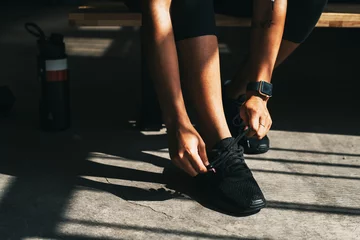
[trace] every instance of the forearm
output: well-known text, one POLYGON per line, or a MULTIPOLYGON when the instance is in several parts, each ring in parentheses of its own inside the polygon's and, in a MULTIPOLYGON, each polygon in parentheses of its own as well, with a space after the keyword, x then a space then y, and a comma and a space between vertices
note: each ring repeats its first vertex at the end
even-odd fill
POLYGON ((177 54, 172 27, 169 9, 171 0, 167 0, 149 1, 145 0, 143 8, 143 19, 144 36, 146 43, 144 46, 145 50, 148 57, 147 61, 151 76, 152 76, 158 96, 165 123, 168 128, 172 126, 180 123, 189 121, 185 106, 181 89, 177 54))
POLYGON ((259 81, 261 80, 270 82, 272 74, 281 43, 284 28, 287 6, 287 0, 275 0, 272 11, 272 5, 271 0, 254 0, 253 15, 252 23, 251 40, 250 52, 248 62, 250 69, 248 81, 259 81))

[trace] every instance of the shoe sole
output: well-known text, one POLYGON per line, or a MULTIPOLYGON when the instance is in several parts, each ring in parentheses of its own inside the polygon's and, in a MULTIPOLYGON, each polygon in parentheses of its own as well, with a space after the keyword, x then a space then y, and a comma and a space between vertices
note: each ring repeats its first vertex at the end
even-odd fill
POLYGON ((266 202, 262 201, 261 201, 257 203, 254 203, 250 206, 248 210, 247 210, 242 211, 236 214, 239 216, 248 216, 253 215, 259 212, 260 212, 260 210, 266 207, 266 202))
POLYGON ((250 206, 250 208, 246 210, 238 212, 231 212, 212 206, 213 207, 206 206, 209 208, 219 212, 225 214, 237 217, 245 217, 253 215, 259 213, 261 210, 262 209, 266 207, 266 203, 264 202, 263 202, 260 204, 250 206))
POLYGON ((252 149, 244 149, 244 153, 247 154, 254 154, 252 155, 259 154, 263 154, 269 151, 270 148, 268 147, 258 147, 260 148, 252 149))
MULTIPOLYGON (((218 207, 219 205, 224 206, 229 206, 227 202, 222 201, 218 198, 216 202, 219 204, 214 204, 214 202, 210 202, 208 198, 204 198, 200 192, 200 196, 199 193, 191 196, 191 197, 199 203, 205 207, 224 214, 236 217, 245 217, 253 215, 257 213, 262 209, 266 207, 266 199, 265 201, 253 202, 253 203, 248 209, 239 211, 233 211, 218 207)), ((228 209, 232 208, 233 207, 229 207, 228 209)))

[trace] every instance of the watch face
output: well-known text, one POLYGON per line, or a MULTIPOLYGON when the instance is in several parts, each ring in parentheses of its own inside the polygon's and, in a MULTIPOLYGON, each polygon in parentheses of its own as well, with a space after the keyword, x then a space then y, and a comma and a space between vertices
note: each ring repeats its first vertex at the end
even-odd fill
POLYGON ((260 90, 261 93, 270 97, 272 96, 272 88, 273 88, 272 84, 266 82, 262 82, 260 90))

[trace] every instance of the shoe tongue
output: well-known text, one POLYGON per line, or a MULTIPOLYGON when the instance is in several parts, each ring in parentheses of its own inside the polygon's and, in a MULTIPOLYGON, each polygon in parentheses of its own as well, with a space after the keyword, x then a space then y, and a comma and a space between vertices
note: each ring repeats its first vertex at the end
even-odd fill
POLYGON ((215 164, 214 167, 218 167, 220 164, 223 168, 225 166, 234 165, 234 163, 239 162, 240 163, 241 158, 238 157, 233 150, 237 149, 238 145, 237 144, 233 144, 236 138, 230 137, 222 140, 215 145, 210 153, 208 153, 209 161, 211 164, 215 164), (224 156, 223 158, 219 159, 220 154, 221 154, 225 151, 227 152, 226 157, 224 156), (226 149, 232 144, 231 149, 227 150, 226 149))
POLYGON ((228 137, 218 142, 212 149, 212 150, 207 153, 209 161, 212 164, 217 157, 218 157, 220 153, 228 147, 235 139, 232 137, 228 137))
POLYGON ((233 137, 230 137, 226 138, 217 143, 213 148, 213 150, 220 150, 224 149, 230 145, 235 139, 233 137))

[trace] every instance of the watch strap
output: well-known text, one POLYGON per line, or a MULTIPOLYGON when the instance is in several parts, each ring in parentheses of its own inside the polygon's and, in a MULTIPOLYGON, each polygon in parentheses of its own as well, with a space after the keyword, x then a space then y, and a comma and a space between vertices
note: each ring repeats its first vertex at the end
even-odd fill
POLYGON ((270 97, 272 96, 272 91, 273 87, 272 84, 265 81, 262 81, 258 82, 249 82, 247 86, 247 91, 255 91, 265 96, 270 97))

